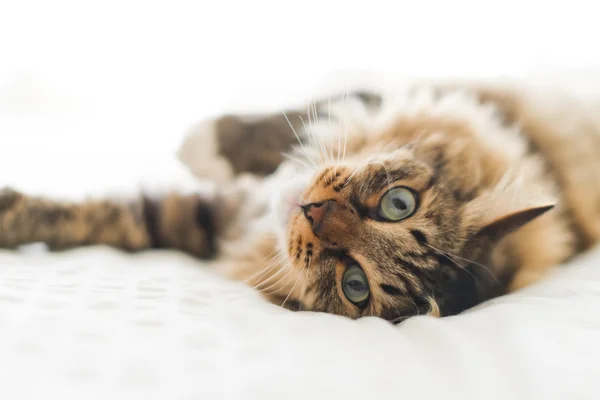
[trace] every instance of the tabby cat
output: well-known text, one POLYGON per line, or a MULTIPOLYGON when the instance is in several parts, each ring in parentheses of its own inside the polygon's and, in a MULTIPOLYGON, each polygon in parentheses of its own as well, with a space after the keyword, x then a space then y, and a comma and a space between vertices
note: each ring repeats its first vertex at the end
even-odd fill
POLYGON ((105 244, 134 252, 158 247, 178 249, 198 257, 214 259, 214 267, 227 276, 249 282, 273 302, 294 309, 327 312, 352 317, 377 316, 396 323, 415 315, 454 315, 485 300, 538 281, 551 268, 594 244, 600 236, 600 124, 597 113, 588 105, 555 90, 504 83, 462 84, 413 85, 390 96, 363 92, 326 98, 301 108, 270 115, 226 116, 198 124, 185 141, 178 156, 196 177, 213 179, 219 184, 216 193, 168 193, 162 197, 141 196, 133 202, 97 201, 70 203, 28 196, 6 188, 0 194, 0 247, 13 248, 30 242, 45 242, 52 250, 84 245, 105 244))

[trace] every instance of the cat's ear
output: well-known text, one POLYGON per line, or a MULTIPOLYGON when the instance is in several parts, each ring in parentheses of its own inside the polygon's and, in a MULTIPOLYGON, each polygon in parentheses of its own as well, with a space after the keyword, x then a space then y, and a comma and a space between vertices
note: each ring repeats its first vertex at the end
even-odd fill
POLYGON ((538 182, 528 183, 518 170, 509 170, 494 187, 482 193, 466 205, 465 214, 465 219, 474 230, 477 238, 497 241, 553 209, 557 203, 556 199, 548 193, 548 188, 538 182))
POLYGON ((499 241, 507 235, 517 230, 533 220, 544 214, 554 208, 556 204, 548 204, 533 206, 501 216, 485 222, 480 226, 475 237, 488 239, 493 242, 499 241))

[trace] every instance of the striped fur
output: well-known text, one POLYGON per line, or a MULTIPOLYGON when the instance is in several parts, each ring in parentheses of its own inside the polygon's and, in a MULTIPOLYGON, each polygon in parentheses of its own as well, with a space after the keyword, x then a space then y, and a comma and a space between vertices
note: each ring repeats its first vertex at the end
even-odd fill
POLYGON ((467 83, 410 87, 388 99, 372 93, 356 93, 317 101, 309 107, 266 116, 229 116, 201 123, 191 131, 178 154, 197 177, 217 179, 221 187, 215 199, 174 194, 151 201, 145 198, 126 204, 111 201, 67 204, 7 191, 0 194, 0 246, 11 247, 34 241, 48 242, 55 250, 100 242, 133 251, 159 247, 177 248, 203 258, 218 257, 215 265, 223 274, 249 282, 273 301, 291 308, 328 312, 356 318, 371 315, 398 322, 416 314, 453 315, 483 301, 539 280, 548 270, 595 243, 600 235, 600 187, 594 172, 600 170, 600 126, 595 111, 562 93, 508 84, 467 83), (378 203, 390 187, 408 187, 417 196, 417 209, 409 218, 392 224, 377 216, 378 203), (368 279, 371 297, 363 304, 355 305, 343 294, 341 281, 349 262, 360 265, 368 279), (317 231, 300 205, 328 203, 327 212, 317 231))

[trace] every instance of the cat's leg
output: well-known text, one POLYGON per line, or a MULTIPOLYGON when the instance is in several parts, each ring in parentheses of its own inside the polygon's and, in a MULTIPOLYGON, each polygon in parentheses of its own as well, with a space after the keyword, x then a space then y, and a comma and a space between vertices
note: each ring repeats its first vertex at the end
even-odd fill
POLYGON ((157 199, 142 198, 131 202, 109 201, 91 201, 76 203, 54 201, 47 198, 30 196, 8 189, 0 190, 0 248, 13 248, 32 243, 46 243, 51 250, 62 250, 75 247, 102 244, 128 251, 141 251, 154 248, 167 248, 179 250, 200 258, 215 258, 213 266, 217 272, 232 279, 242 281, 253 287, 272 303, 297 310, 300 287, 296 284, 297 276, 294 271, 285 268, 285 260, 277 250, 275 237, 267 230, 248 230, 239 224, 252 215, 239 212, 239 203, 244 203, 244 193, 249 189, 245 187, 234 187, 210 199, 196 195, 171 194, 157 199), (217 256, 217 240, 221 240, 225 243, 217 256), (225 227, 232 224, 227 233, 225 227))
POLYGON ((207 258, 215 255, 215 224, 212 205, 210 201, 198 195, 185 195, 171 194, 158 199, 140 198, 131 202, 109 201, 89 201, 78 203, 62 202, 40 197, 33 197, 8 189, 2 189, 0 193, 0 248, 13 248, 30 243, 43 242, 54 250, 58 250, 87 245, 103 244, 130 251, 139 251, 152 248, 171 248, 181 250, 199 257, 207 258))
POLYGON ((320 99, 303 107, 259 115, 227 115, 211 120, 203 121, 191 128, 179 150, 179 158, 196 177, 208 177, 220 182, 226 181, 244 173, 248 173, 260 176, 271 174, 285 159, 284 153, 290 152, 294 146, 310 141, 306 131, 318 121, 339 122, 342 112, 347 112, 352 104, 359 103, 365 110, 374 111, 381 107, 382 98, 377 94, 366 92, 353 92, 320 99))

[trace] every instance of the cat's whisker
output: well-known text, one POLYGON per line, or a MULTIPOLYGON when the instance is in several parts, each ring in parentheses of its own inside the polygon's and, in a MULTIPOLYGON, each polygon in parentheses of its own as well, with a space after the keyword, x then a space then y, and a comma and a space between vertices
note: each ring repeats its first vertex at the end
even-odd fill
MULTIPOLYGON (((270 268, 275 264, 279 263, 282 261, 286 260, 287 256, 286 255, 282 250, 277 247, 270 254, 263 259, 263 263, 269 259, 268 263, 266 265, 263 269, 270 268)), ((266 232, 265 235, 267 234, 266 232)))
MULTIPOLYGON (((335 158, 333 155, 333 151, 332 149, 331 155, 333 166, 330 171, 329 176, 329 180, 332 184, 333 183, 335 179, 335 175, 337 171, 339 166, 339 162, 335 160, 335 158)), ((334 139, 330 138, 330 144, 333 144, 333 140, 334 139)), ((332 145, 331 148, 333 147, 332 145)))
MULTIPOLYGON (((394 324, 399 320, 402 318, 406 318, 406 316, 403 316, 402 313, 398 307, 394 306, 393 308, 395 309, 398 315, 397 317, 389 321, 393 324, 394 324)), ((416 305, 414 302, 413 303, 416 305)))
POLYGON ((293 156, 288 153, 282 153, 282 154, 284 157, 296 162, 300 164, 309 169, 312 167, 296 157, 293 156))
POLYGON ((477 277, 466 268, 462 265, 461 265, 455 260, 451 257, 449 253, 443 251, 427 243, 424 243, 426 246, 437 252, 437 254, 441 255, 443 256, 454 264, 454 265, 468 273, 474 278, 477 279, 477 277))
POLYGON ((376 164, 381 165, 384 169, 386 173, 386 178, 388 186, 388 190, 390 190, 392 186, 392 183, 390 177, 389 171, 387 167, 385 166, 383 162, 379 161, 373 161, 372 164, 376 164))
MULTIPOLYGON (((337 144, 337 148, 335 156, 337 165, 341 165, 342 163, 346 161, 347 137, 347 127, 346 116, 342 114, 343 115, 338 115, 337 121, 339 128, 335 131, 336 133, 338 143, 337 144)), ((341 101, 345 101, 345 93, 341 101)))
MULTIPOLYGON (((264 291, 270 288, 257 289, 260 284, 258 285, 252 286, 250 287, 254 290, 258 290, 258 292, 262 294, 267 296, 271 294, 275 293, 280 290, 281 290, 281 288, 268 292, 264 291)), ((237 300, 243 297, 243 294, 238 294, 240 295, 236 295, 229 298, 231 300, 237 300)), ((281 279, 272 286, 274 286, 280 283, 286 277, 284 277, 281 279)))
MULTIPOLYGON (((325 142, 325 137, 321 137, 321 141, 323 144, 323 151, 325 152, 327 161, 337 165, 335 161, 334 146, 333 144, 334 136, 328 133, 327 138, 329 142, 329 146, 325 142)), ((314 115, 314 121, 318 126, 321 122, 319 120, 319 113, 317 109, 316 102, 315 102, 313 107, 314 115)), ((328 116, 328 123, 331 124, 331 100, 332 99, 328 98, 328 105, 329 109, 328 116)))
POLYGON ((329 144, 329 149, 331 161, 333 164, 337 166, 338 164, 335 153, 334 148, 334 137, 332 134, 328 134, 329 144))
POLYGON ((351 181, 355 174, 362 170, 370 165, 380 165, 384 170, 386 174, 386 180, 388 185, 388 189, 391 189, 392 183, 390 176, 389 170, 388 169, 382 161, 372 160, 367 162, 361 166, 356 168, 353 172, 346 180, 347 184, 351 181))
MULTIPOLYGON (((318 161, 321 166, 324 162, 322 155, 319 150, 317 146, 316 140, 314 135, 306 124, 304 120, 300 114, 299 117, 302 123, 309 140, 309 144, 311 147, 315 152, 318 157, 318 161)), ((309 120, 309 124, 310 126, 310 122, 309 120)), ((317 168, 316 164, 315 167, 317 168)))
POLYGON ((347 179, 348 182, 353 178, 355 174, 361 171, 365 168, 371 165, 373 165, 379 163, 379 162, 372 160, 368 160, 358 167, 356 167, 354 171, 347 179))
POLYGON ((260 289, 259 290, 260 293, 265 296, 269 296, 276 293, 281 292, 284 288, 285 290, 287 279, 290 277, 291 273, 291 269, 288 269, 285 275, 281 277, 278 281, 267 287, 260 289))
POLYGON ((284 277, 274 285, 272 289, 268 288, 265 288, 258 291, 264 296, 269 296, 278 293, 282 292, 285 288, 286 284, 285 280, 290 277, 291 272, 284 277))
POLYGON ((329 159, 331 163, 337 166, 336 158, 334 150, 334 137, 330 132, 326 135, 329 142, 329 150, 328 148, 329 155, 329 159))
MULTIPOLYGON (((334 159, 333 154, 333 150, 331 138, 331 135, 328 135, 330 141, 329 152, 327 150, 327 146, 323 137, 321 137, 321 140, 323 144, 323 148, 326 154, 327 158, 328 161, 333 163, 334 159)), ((316 101, 313 101, 313 119, 315 126, 319 126, 321 123, 319 119, 319 112, 318 110, 316 101)))
MULTIPOLYGON (((333 159, 336 159, 335 163, 336 167, 339 163, 339 159, 335 153, 333 148, 334 144, 333 145, 334 141, 333 135, 330 135, 331 154, 333 159)), ((328 125, 331 125, 331 99, 329 95, 328 98, 327 102, 328 106, 328 125)), ((338 144, 338 152, 339 154, 339 144, 338 144)), ((339 140, 338 139, 338 143, 339 143, 339 140)), ((338 137, 339 138, 339 134, 338 137)))
POLYGON ((360 172, 372 164, 369 161, 361 166, 356 168, 355 169, 351 175, 346 179, 346 185, 350 183, 354 177, 354 175, 360 172))
POLYGON ((272 252, 263 259, 263 262, 267 261, 268 258, 272 259, 268 262, 272 262, 273 260, 277 260, 285 258, 285 255, 277 246, 272 252))
POLYGON ((313 120, 315 124, 316 125, 320 124, 318 112, 317 105, 316 101, 313 101, 312 105, 313 115, 313 120))
MULTIPOLYGON (((439 230, 436 235, 438 236, 452 232, 454 232, 460 228, 464 226, 464 224, 457 224, 457 225, 450 227, 447 229, 443 230, 439 230)), ((454 216, 450 216, 448 221, 445 222, 437 227, 443 227, 447 225, 452 222, 456 222, 451 218, 454 216)))
POLYGON ((259 279, 266 274, 272 270, 276 267, 278 263, 284 260, 284 258, 280 256, 278 256, 273 259, 270 260, 264 267, 260 268, 260 270, 243 280, 244 282, 249 283, 255 279, 259 279))
MULTIPOLYGON (((267 274, 277 267, 280 263, 286 259, 285 254, 278 254, 275 258, 271 260, 262 268, 258 271, 242 281, 249 284, 254 280, 259 280, 263 278, 267 274)), ((255 288, 258 285, 264 283, 261 280, 259 284, 254 285, 255 288)))
MULTIPOLYGON (((400 316, 390 321, 393 323, 398 323, 402 321, 411 317, 410 315, 400 315, 400 316)), ((416 311, 416 316, 420 316, 420 310, 413 298, 409 298, 414 307, 416 311)), ((420 296, 418 297, 422 300, 427 300, 428 298, 432 298, 434 297, 430 295, 428 296, 420 296)), ((396 308, 399 313, 401 312, 396 308)))
POLYGON ((467 259, 459 256, 455 254, 451 254, 440 250, 433 246, 427 243, 424 244, 445 257, 458 267, 468 273, 474 278, 477 279, 477 277, 465 267, 461 265, 455 260, 451 257, 456 257, 456 258, 478 266, 484 269, 496 283, 500 283, 496 277, 490 269, 484 265, 483 265, 472 260, 467 259))
POLYGON ((342 137, 338 132, 337 137, 338 141, 336 159, 336 164, 340 164, 341 153, 342 149, 341 146, 342 141, 342 137))
POLYGON ((272 256, 277 252, 279 251, 279 248, 276 247, 273 251, 268 254, 263 260, 264 261, 266 261, 266 259, 272 256))
POLYGON ((285 287, 286 282, 292 273, 292 269, 287 267, 287 271, 285 275, 280 279, 272 285, 266 288, 260 289, 259 292, 264 295, 268 296, 278 292, 281 292, 285 287))
MULTIPOLYGON (((305 269, 303 268, 298 275, 298 276, 289 293, 286 297, 281 305, 281 307, 283 307, 293 292, 301 277, 303 277, 303 276, 305 269)), ((309 261, 309 267, 312 260, 312 257, 309 261)))
POLYGON ((345 107, 344 110, 343 118, 341 120, 344 136, 344 144, 342 160, 345 161, 346 157, 347 143, 348 132, 347 131, 347 124, 344 118, 347 118, 347 105, 346 101, 348 93, 347 89, 343 94, 342 99, 342 107, 345 107))
POLYGON ((313 149, 317 152, 321 164, 325 163, 324 162, 323 155, 320 150, 318 145, 316 136, 313 128, 312 119, 312 111, 311 113, 312 100, 310 100, 307 106, 307 110, 308 126, 304 125, 306 131, 311 139, 313 149))
MULTIPOLYGON (((253 285, 251 284, 252 280, 256 279, 260 279, 267 273, 271 271, 278 266, 281 262, 285 260, 285 254, 279 254, 276 258, 270 261, 269 264, 247 278, 240 281, 247 285, 254 290, 259 286, 265 282, 262 281, 253 285)), ((230 300, 237 300, 243 297, 243 293, 239 293, 241 294, 230 297, 230 300)), ((280 249, 275 249, 271 254, 266 257, 265 256, 265 260, 271 256, 271 255, 276 252, 280 249)))
POLYGON ((350 182, 354 176, 356 174, 362 170, 362 169, 366 168, 369 164, 367 162, 367 164, 360 166, 356 168, 355 169, 346 180, 346 182, 350 182))
POLYGON ((495 275, 491 270, 490 268, 484 265, 479 263, 472 260, 467 259, 454 254, 453 256, 459 259, 470 263, 478 266, 484 269, 496 283, 500 283, 496 276, 495 275))
POLYGON ((333 140, 331 135, 328 135, 329 146, 325 142, 325 137, 321 136, 321 141, 323 145, 322 147, 325 154, 325 158, 327 162, 333 164, 333 167, 329 171, 328 176, 329 174, 328 180, 333 183, 335 172, 337 169, 337 163, 335 162, 335 158, 333 152, 333 140), (327 147, 329 147, 328 151, 327 147))
POLYGON ((323 155, 325 162, 329 162, 329 156, 327 152, 326 146, 322 137, 320 136, 317 138, 316 132, 314 128, 318 123, 318 118, 316 106, 316 102, 314 100, 309 103, 309 108, 308 112, 309 120, 309 125, 311 128, 313 136, 315 139, 315 144, 318 139, 318 144, 323 155), (312 114, 312 119, 311 117, 312 114))
POLYGON ((281 267, 282 262, 286 260, 282 259, 283 260, 274 260, 264 269, 267 269, 263 275, 258 278, 262 279, 252 287, 256 288, 262 285, 263 285, 269 281, 275 276, 279 274, 283 268, 284 267, 281 267), (271 275, 267 276, 265 275, 276 269, 277 268, 279 268, 279 270, 275 272, 271 275))
POLYGON ((459 207, 453 214, 448 217, 446 221, 438 226, 437 225, 438 232, 436 233, 441 234, 442 234, 454 231, 459 228, 463 226, 459 224, 450 228, 446 230, 439 230, 439 228, 441 228, 449 224, 450 223, 455 222, 454 217, 459 214, 462 210, 461 211, 459 207))
POLYGON ((309 157, 309 153, 303 143, 296 131, 293 125, 290 121, 287 115, 283 109, 280 110, 283 114, 288 124, 292 130, 304 153, 306 158, 312 163, 315 168, 317 168, 317 167, 313 159, 309 157))
POLYGON ((290 274, 292 270, 291 268, 291 264, 287 263, 278 271, 259 284, 253 287, 263 293, 271 289, 279 284, 285 280, 290 274), (272 283, 265 287, 260 287, 270 282, 276 277, 282 273, 284 273, 278 280, 272 283))

